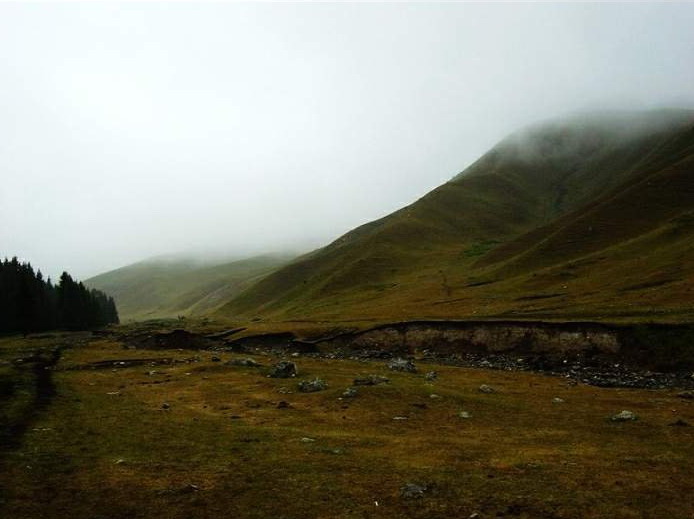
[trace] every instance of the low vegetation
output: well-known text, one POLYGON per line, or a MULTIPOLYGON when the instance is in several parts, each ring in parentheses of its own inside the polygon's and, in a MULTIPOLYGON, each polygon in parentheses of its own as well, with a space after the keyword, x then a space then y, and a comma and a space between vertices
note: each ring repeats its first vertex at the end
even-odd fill
POLYGON ((189 350, 132 350, 111 337, 53 336, 8 337, 0 340, 1 370, 3 392, 3 420, 25 421, 20 437, 2 445, 0 515, 17 519, 44 517, 172 518, 197 517, 476 517, 576 518, 691 517, 694 511, 689 495, 694 447, 694 403, 678 397, 676 390, 604 389, 577 384, 563 378, 524 373, 429 365, 415 360, 416 372, 391 370, 385 362, 287 357, 298 366, 297 377, 271 378, 267 376, 281 357, 259 351, 251 355, 189 350), (62 356, 51 371, 54 393, 42 409, 29 406, 32 371, 20 360, 58 347, 62 356), (318 378, 326 383, 320 392, 299 392, 299 382, 318 378), (354 380, 372 377, 382 383, 354 386, 354 380), (637 420, 615 421, 621 411, 631 411, 637 420), (227 361, 249 357, 260 365, 227 361))

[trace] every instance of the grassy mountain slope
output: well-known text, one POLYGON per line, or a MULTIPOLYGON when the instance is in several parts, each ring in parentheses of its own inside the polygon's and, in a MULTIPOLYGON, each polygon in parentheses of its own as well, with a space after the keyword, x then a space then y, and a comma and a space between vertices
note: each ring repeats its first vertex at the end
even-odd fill
POLYGON ((459 317, 508 314, 589 315, 662 311, 690 311, 693 265, 689 262, 692 238, 691 213, 694 209, 692 164, 694 113, 685 111, 660 111, 656 112, 596 114, 537 125, 510 136, 458 176, 411 205, 384 218, 356 229, 324 248, 302 257, 258 282, 219 310, 221 315, 242 316, 261 314, 272 318, 371 319, 459 317), (668 289, 680 288, 676 298, 657 297, 646 279, 659 284, 662 275, 676 271, 668 289))
POLYGON ((271 272, 292 258, 285 256, 260 256, 215 265, 205 264, 189 260, 172 260, 156 259, 144 261, 96 276, 86 281, 86 285, 106 291, 115 298, 122 320, 173 317, 180 315, 199 315, 213 310, 239 293, 259 278, 271 272))

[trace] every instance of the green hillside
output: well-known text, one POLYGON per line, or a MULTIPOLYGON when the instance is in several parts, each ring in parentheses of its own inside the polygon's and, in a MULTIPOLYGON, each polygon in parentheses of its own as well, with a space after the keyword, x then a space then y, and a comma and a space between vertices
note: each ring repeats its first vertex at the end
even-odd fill
POLYGON ((239 317, 259 314, 273 319, 306 318, 332 320, 365 319, 440 318, 511 315, 606 317, 652 314, 694 316, 694 268, 692 251, 694 211, 694 112, 671 110, 633 113, 592 114, 536 125, 508 137, 465 171, 411 205, 384 218, 355 229, 324 248, 303 257, 267 276, 219 309, 218 315, 239 317), (667 293, 655 288, 667 285, 667 293))
POLYGON ((88 286, 107 291, 114 297, 122 320, 174 317, 181 315, 200 315, 211 311, 228 301, 259 278, 271 272, 289 261, 292 257, 279 255, 275 256, 267 255, 217 264, 202 263, 190 260, 152 259, 131 265, 96 276, 86 281, 88 286))

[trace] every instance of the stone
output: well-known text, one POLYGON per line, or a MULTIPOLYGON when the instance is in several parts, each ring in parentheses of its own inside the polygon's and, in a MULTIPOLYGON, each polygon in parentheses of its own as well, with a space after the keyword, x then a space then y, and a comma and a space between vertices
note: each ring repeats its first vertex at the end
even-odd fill
POLYGON ((298 373, 297 367, 294 362, 286 361, 281 361, 275 365, 269 376, 273 378, 288 378, 295 377, 298 373))
POLYGON ((694 399, 694 391, 690 390, 686 390, 677 394, 677 397, 684 399, 690 400, 694 399))
POLYGON ((401 421, 408 420, 408 417, 404 416, 397 416, 393 417, 393 420, 397 421, 401 421))
POLYGON ((406 483, 400 490, 400 494, 402 498, 407 499, 420 499, 424 497, 427 487, 414 483, 406 483))
POLYGON ((417 369, 412 361, 408 359, 398 358, 393 359, 387 364, 388 368, 394 371, 407 372, 412 373, 416 373, 417 369))
POLYGON ((303 443, 312 443, 316 441, 315 439, 308 437, 304 437, 299 440, 303 443))
POLYGON ((438 373, 435 371, 430 371, 425 374, 425 380, 429 381, 433 381, 437 380, 438 376, 438 373))
POLYGON ((681 419, 676 420, 676 421, 669 424, 667 425, 672 426, 685 427, 690 425, 689 423, 681 419))
POLYGON ((292 406, 286 401, 283 400, 279 402, 278 403, 276 407, 279 409, 284 409, 289 408, 292 406))
POLYGON ((552 403, 557 404, 565 403, 565 400, 559 397, 556 397, 552 399, 552 403))
POLYGON ((236 366, 253 367, 259 367, 262 365, 250 358, 241 358, 239 359, 232 359, 226 362, 226 365, 236 366))
POLYGON ((163 402, 161 406, 162 409, 166 410, 170 409, 170 404, 166 402, 163 402))
POLYGON ((634 413, 627 410, 622 410, 621 412, 611 417, 611 421, 616 422, 636 421, 639 417, 634 413))
POLYGON ((353 385, 358 386, 376 385, 384 383, 388 383, 390 382, 388 378, 383 376, 377 375, 367 375, 369 376, 355 378, 353 381, 353 385))
POLYGON ((342 397, 347 398, 352 398, 356 397, 358 393, 357 389, 353 387, 349 387, 342 393, 342 397))
POLYGON ((496 390, 492 387, 486 384, 483 384, 479 386, 478 391, 481 393, 489 394, 496 393, 496 390))
POLYGON ((298 388, 300 392, 308 393, 321 391, 327 388, 326 382, 318 378, 311 380, 306 380, 302 381, 298 384, 298 388))
POLYGON ((221 362, 221 358, 215 355, 216 356, 212 356, 210 360, 212 361, 210 362, 221 362))
POLYGON ((461 411, 458 416, 462 419, 469 419, 471 418, 471 414, 469 412, 465 411, 461 411))

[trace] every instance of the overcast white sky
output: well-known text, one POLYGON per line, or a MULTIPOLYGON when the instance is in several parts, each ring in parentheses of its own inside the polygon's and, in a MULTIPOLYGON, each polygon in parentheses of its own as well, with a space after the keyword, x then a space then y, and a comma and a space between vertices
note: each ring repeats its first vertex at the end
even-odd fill
POLYGON ((352 228, 404 206, 455 175, 512 130, 535 121, 585 109, 694 106, 694 4, 313 4, 169 3, 0 3, 0 256, 18 255, 54 276, 65 268, 80 279, 155 255, 189 251, 241 254, 286 249, 304 250, 327 243, 352 228))

